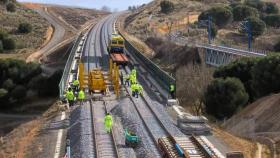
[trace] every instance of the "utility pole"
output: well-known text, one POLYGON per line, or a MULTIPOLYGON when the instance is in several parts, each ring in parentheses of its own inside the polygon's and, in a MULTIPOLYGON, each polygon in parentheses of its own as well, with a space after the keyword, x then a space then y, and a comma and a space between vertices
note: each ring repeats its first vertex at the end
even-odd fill
POLYGON ((208 43, 211 44, 211 37, 212 39, 211 34, 212 34, 211 31, 211 21, 212 19, 210 15, 208 15, 208 43))
POLYGON ((248 49, 250 52, 251 48, 251 43, 252 37, 251 26, 250 21, 246 21, 245 23, 246 25, 246 29, 248 36, 248 49))

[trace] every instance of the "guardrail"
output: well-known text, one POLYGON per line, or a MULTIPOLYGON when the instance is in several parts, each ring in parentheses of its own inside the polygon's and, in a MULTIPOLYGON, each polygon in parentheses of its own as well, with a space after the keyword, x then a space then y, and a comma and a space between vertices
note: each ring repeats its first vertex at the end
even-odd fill
POLYGON ((73 60, 75 56, 75 53, 79 45, 79 43, 82 37, 82 34, 80 34, 76 39, 73 46, 72 47, 71 51, 67 60, 63 73, 62 77, 59 84, 59 90, 60 98, 63 98, 64 94, 64 92, 66 89, 68 85, 67 86, 68 82, 67 82, 69 79, 69 73, 71 69, 71 66, 74 60, 73 60))
POLYGON ((175 84, 175 79, 166 72, 163 70, 152 61, 149 59, 142 53, 136 48, 128 41, 125 38, 120 31, 120 35, 122 35, 125 40, 125 46, 127 51, 129 52, 146 66, 148 68, 145 70, 149 71, 162 87, 168 91, 169 91, 169 85, 172 84, 170 83, 175 84))

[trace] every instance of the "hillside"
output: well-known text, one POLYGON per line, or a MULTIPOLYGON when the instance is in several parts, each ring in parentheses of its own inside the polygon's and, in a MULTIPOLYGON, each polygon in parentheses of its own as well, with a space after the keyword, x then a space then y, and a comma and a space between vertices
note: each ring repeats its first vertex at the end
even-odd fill
MULTIPOLYGON (((280 119, 280 94, 275 94, 270 96, 264 97, 251 104, 227 121, 226 121, 224 125, 227 130, 237 135, 244 137, 255 138, 259 137, 264 138, 270 138, 274 140, 276 144, 280 144, 280 124, 278 123, 280 119)), ((278 153, 280 153, 279 148, 278 146, 278 153)))
MULTIPOLYGON (((174 10, 167 14, 161 12, 160 4, 161 0, 156 0, 146 5, 142 6, 135 11, 131 13, 125 23, 126 31, 144 41, 149 37, 154 36, 166 38, 169 33, 171 27, 171 35, 179 37, 185 41, 182 43, 207 43, 207 30, 198 26, 197 23, 198 17, 200 13, 212 7, 217 6, 225 6, 229 7, 230 1, 226 0, 206 0, 202 1, 190 0, 171 0, 174 5, 174 10)), ((219 29, 218 33, 213 43, 218 44, 226 45, 230 46, 235 47, 247 48, 247 37, 239 33, 240 26, 240 22, 232 22, 232 23, 223 28, 219 29)), ((271 27, 267 27, 267 28, 263 35, 256 38, 253 42, 252 47, 259 50, 274 50, 273 47, 279 39, 280 37, 279 29, 271 27)), ((279 1, 271 0, 266 0, 264 1, 277 2, 279 6, 279 1)))
POLYGON ((71 25, 76 29, 81 29, 86 23, 90 21, 91 22, 94 20, 96 20, 101 17, 108 14, 108 13, 105 12, 92 9, 78 8, 72 8, 63 6, 59 6, 49 5, 48 7, 50 11, 54 12, 55 14, 59 15, 59 18, 61 18, 66 22, 71 25))
POLYGON ((10 57, 15 53, 20 54, 24 56, 26 56, 31 52, 32 52, 44 44, 45 40, 47 40, 49 35, 48 30, 52 29, 51 28, 50 24, 43 18, 37 13, 27 8, 26 8, 18 3, 14 4, 16 5, 16 11, 14 12, 7 12, 5 4, 1 3, 0 4, 0 28, 1 32, 3 32, 7 34, 8 38, 15 40, 16 45, 16 49, 6 50, 4 52, 0 53, 0 57, 10 57), (31 24, 33 30, 29 33, 19 33, 18 31, 18 27, 20 23, 27 23, 31 24))

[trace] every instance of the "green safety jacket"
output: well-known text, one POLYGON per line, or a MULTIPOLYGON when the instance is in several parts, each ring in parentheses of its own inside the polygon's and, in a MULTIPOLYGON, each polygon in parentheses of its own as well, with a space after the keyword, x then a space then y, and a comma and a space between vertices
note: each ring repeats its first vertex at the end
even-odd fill
POLYGON ((170 92, 174 92, 175 90, 175 86, 174 85, 170 85, 170 92))
POLYGON ((137 90, 137 85, 136 84, 132 84, 131 87, 131 91, 133 92, 137 90))
POLYGON ((140 84, 136 84, 136 88, 138 92, 142 94, 143 92, 143 88, 140 84))
POLYGON ((129 77, 130 81, 132 84, 137 82, 136 76, 135 76, 131 74, 129 77))
POLYGON ((79 84, 79 80, 74 80, 73 84, 74 86, 78 86, 79 84))
POLYGON ((131 74, 136 75, 137 71, 136 73, 136 69, 133 69, 131 72, 131 74))
POLYGON ((75 98, 73 91, 67 91, 66 93, 66 97, 68 101, 73 101, 75 98))
POLYGON ((78 94, 78 99, 80 100, 84 100, 85 98, 85 94, 83 90, 80 90, 78 94))
POLYGON ((109 127, 107 126, 112 126, 113 120, 112 116, 110 115, 106 115, 104 119, 105 126, 106 126, 109 127))

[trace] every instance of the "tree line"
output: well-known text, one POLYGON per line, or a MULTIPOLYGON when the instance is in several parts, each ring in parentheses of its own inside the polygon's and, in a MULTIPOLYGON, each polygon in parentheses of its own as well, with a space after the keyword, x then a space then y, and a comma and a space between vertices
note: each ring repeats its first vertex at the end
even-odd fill
POLYGON ((247 104, 267 95, 280 92, 280 81, 279 83, 280 75, 280 55, 274 54, 266 57, 260 58, 244 58, 235 61, 227 65, 222 66, 215 70, 213 77, 215 78, 210 84, 207 89, 204 95, 204 101, 206 112, 214 116, 219 119, 229 118, 234 114, 240 109, 244 108, 247 104))
POLYGON ((53 74, 49 76, 43 73, 40 65, 36 63, 27 63, 21 60, 7 59, 5 60, 1 59, 0 62, 0 109, 8 109, 21 106, 21 103, 27 99, 37 96, 38 97, 48 97, 52 96, 54 97, 58 96, 59 91, 58 86, 61 76, 62 72, 58 71, 53 74))

